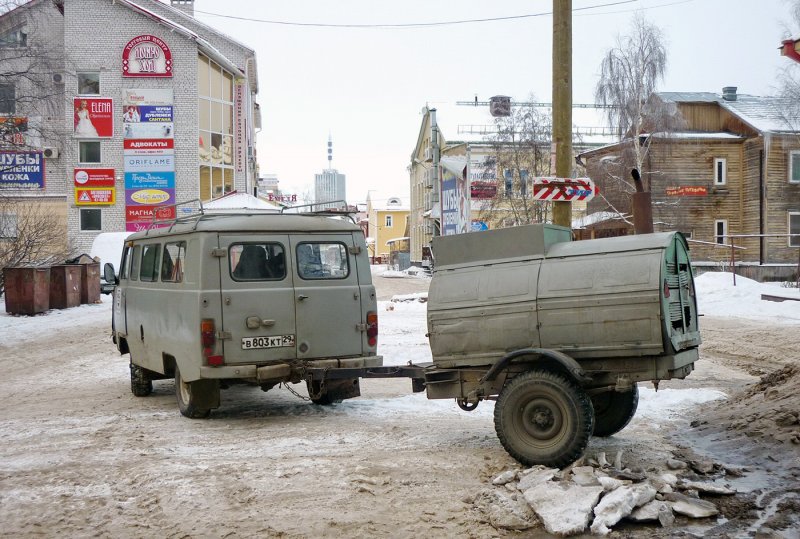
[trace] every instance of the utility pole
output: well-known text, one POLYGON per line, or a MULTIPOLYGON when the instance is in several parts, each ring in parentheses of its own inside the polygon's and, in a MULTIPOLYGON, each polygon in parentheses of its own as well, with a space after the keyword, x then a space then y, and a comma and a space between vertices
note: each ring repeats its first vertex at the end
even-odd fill
MULTIPOLYGON (((572 25, 572 0, 553 0, 553 75, 552 79, 553 123, 553 139, 551 151, 555 159, 555 176, 559 178, 571 178, 572 166, 572 25)), ((553 224, 571 227, 571 201, 553 201, 553 224)))

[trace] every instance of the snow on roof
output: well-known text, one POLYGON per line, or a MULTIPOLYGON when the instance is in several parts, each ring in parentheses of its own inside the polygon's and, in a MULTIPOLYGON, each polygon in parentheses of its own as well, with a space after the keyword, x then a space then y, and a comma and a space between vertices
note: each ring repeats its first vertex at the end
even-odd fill
POLYGON ((280 207, 245 193, 234 192, 203 204, 204 211, 238 210, 244 212, 252 210, 264 210, 279 211, 280 207))
POLYGON ((708 92, 660 92, 656 95, 666 102, 701 103, 715 103, 741 119, 755 129, 762 132, 796 132, 797 128, 786 113, 786 109, 797 105, 784 98, 772 96, 763 97, 746 94, 736 94, 736 100, 726 100, 719 94, 708 92))
POLYGON ((603 211, 589 214, 583 217, 573 220, 571 225, 573 229, 583 229, 590 226, 604 222, 617 220, 620 221, 625 221, 629 216, 625 215, 621 215, 615 212, 607 212, 603 211))
POLYGON ((657 138, 686 139, 727 139, 738 140, 743 139, 746 137, 727 132, 695 132, 688 131, 684 132, 662 132, 652 133, 650 136, 657 138))

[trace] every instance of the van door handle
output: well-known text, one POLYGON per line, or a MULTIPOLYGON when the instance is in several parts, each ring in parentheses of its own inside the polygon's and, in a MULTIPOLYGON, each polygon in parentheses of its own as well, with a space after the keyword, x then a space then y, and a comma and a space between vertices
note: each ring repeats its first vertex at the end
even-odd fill
POLYGON ((301 294, 299 294, 297 299, 300 301, 302 301, 308 299, 308 296, 301 294))

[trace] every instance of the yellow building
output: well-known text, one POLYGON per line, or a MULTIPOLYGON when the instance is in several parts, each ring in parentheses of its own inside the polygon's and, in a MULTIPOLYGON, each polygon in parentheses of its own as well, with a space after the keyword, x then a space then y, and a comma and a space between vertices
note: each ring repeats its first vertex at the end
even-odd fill
POLYGON ((409 236, 407 225, 409 210, 400 197, 394 196, 385 196, 375 191, 370 191, 367 198, 368 233, 367 244, 370 258, 374 260, 379 256, 383 262, 388 259, 390 251, 389 241, 409 236))

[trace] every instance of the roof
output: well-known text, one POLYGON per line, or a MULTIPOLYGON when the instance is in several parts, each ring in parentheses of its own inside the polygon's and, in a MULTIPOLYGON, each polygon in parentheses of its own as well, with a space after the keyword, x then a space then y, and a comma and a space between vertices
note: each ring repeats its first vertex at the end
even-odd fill
POLYGON ((361 231, 361 228, 349 220, 309 215, 270 213, 228 214, 216 213, 197 215, 176 221, 172 226, 133 233, 127 240, 147 238, 157 238, 173 234, 190 233, 195 231, 228 233, 233 232, 258 233, 291 233, 295 232, 312 233, 318 232, 323 233, 361 231))
POLYGON ((624 236, 558 243, 553 244, 547 251, 546 258, 553 258, 594 254, 607 254, 615 252, 623 252, 647 249, 662 249, 668 247, 674 240, 676 236, 685 244, 685 240, 680 232, 661 232, 657 233, 624 236))
POLYGON ((685 103, 716 103, 721 107, 736 116, 759 132, 785 133, 799 131, 787 116, 785 112, 789 106, 797 106, 784 98, 772 96, 756 96, 745 94, 736 94, 736 100, 726 100, 719 94, 707 92, 660 92, 656 95, 666 102, 685 103))

